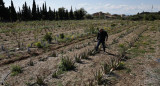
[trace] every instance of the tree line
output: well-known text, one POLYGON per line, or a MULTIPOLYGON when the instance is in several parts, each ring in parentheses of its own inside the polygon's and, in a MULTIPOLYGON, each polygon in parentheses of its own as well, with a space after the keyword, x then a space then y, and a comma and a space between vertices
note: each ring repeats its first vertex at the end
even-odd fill
POLYGON ((160 20, 160 11, 158 12, 147 12, 137 13, 136 15, 132 15, 125 18, 122 18, 128 20, 139 21, 144 20, 149 21, 160 20))
POLYGON ((3 0, 0 0, 0 21, 9 21, 13 22, 18 21, 24 21, 41 20, 79 20, 84 19, 85 14, 86 16, 87 11, 84 10, 86 9, 80 8, 81 9, 76 9, 74 12, 71 5, 71 9, 69 11, 63 7, 59 8, 57 9, 59 10, 52 10, 50 6, 48 10, 47 9, 46 1, 45 3, 43 3, 42 7, 37 6, 35 0, 33 0, 32 8, 29 6, 28 6, 26 2, 23 5, 21 9, 19 6, 19 11, 16 11, 12 0, 11 1, 11 6, 7 7, 5 7, 5 2, 4 4, 3 0))

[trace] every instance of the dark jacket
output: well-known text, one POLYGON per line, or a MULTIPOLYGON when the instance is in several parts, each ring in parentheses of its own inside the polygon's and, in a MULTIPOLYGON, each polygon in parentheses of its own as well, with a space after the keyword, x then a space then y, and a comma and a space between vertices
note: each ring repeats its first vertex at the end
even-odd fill
POLYGON ((97 38, 98 40, 104 42, 106 37, 107 37, 108 40, 108 33, 107 32, 103 30, 104 31, 99 32, 97 38))

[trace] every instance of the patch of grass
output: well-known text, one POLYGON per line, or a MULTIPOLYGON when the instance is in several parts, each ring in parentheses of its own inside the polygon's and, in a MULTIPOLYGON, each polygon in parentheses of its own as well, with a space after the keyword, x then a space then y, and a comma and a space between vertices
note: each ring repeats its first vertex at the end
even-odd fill
POLYGON ((58 78, 58 74, 56 70, 54 73, 53 71, 52 78, 58 78))
POLYGON ((96 71, 94 75, 94 78, 98 85, 102 85, 103 83, 103 73, 99 70, 100 71, 96 71))
POLYGON ((143 65, 144 63, 137 62, 139 63, 136 64, 143 65))
POLYGON ((110 65, 106 63, 102 64, 102 69, 105 74, 109 74, 111 69, 110 65))
POLYGON ((130 73, 132 70, 130 68, 126 68, 126 73, 130 73))
POLYGON ((65 38, 64 33, 61 33, 60 36, 61 39, 64 39, 65 38))
POLYGON ((17 65, 13 65, 12 67, 11 65, 11 76, 15 76, 18 75, 18 74, 23 72, 21 67, 17 65))
POLYGON ((81 60, 81 57, 80 56, 76 54, 74 57, 75 57, 75 62, 79 63, 83 62, 81 60))
POLYGON ((58 83, 57 81, 57 86, 64 86, 60 80, 58 83))
POLYGON ((34 66, 34 63, 31 59, 28 63, 29 66, 34 66))
POLYGON ((119 62, 117 68, 115 69, 120 70, 127 68, 125 66, 125 63, 123 62, 119 62))
POLYGON ((81 59, 88 59, 88 56, 86 52, 83 52, 81 55, 81 59))
POLYGON ((67 71, 76 69, 75 68, 75 62, 74 62, 70 59, 68 58, 70 57, 62 57, 61 62, 59 66, 59 70, 60 69, 63 71, 67 71))
POLYGON ((49 42, 47 43, 51 43, 51 42, 53 38, 52 37, 52 33, 46 33, 44 37, 44 40, 47 41, 49 42))
POLYGON ((40 42, 36 42, 34 45, 38 48, 43 48, 42 44, 40 42))
POLYGON ((37 84, 40 86, 41 86, 45 85, 44 80, 45 79, 41 76, 37 76, 36 83, 37 84))

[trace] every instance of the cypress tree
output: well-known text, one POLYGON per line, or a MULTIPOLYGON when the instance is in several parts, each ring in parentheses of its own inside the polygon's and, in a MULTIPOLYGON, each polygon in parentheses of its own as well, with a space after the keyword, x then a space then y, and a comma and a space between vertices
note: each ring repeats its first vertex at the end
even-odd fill
POLYGON ((0 20, 3 20, 4 16, 3 15, 5 9, 3 0, 0 0, 0 20))
POLYGON ((69 14, 67 9, 65 12, 65 19, 68 20, 69 18, 69 14))
POLYGON ((3 21, 9 21, 9 17, 10 17, 9 13, 9 9, 5 7, 5 2, 4 4, 3 0, 0 0, 0 20, 3 21))
POLYGON ((61 8, 59 8, 58 11, 59 19, 62 20, 64 19, 65 15, 65 8, 63 7, 61 8))
POLYGON ((49 7, 48 18, 49 20, 53 20, 54 19, 53 16, 54 14, 52 10, 51 11, 51 7, 49 7))
POLYGON ((37 8, 37 19, 40 20, 41 20, 41 15, 40 10, 38 5, 37 8))
POLYGON ((55 20, 59 20, 58 10, 57 12, 56 10, 55 15, 55 20))
POLYGON ((17 14, 14 7, 13 2, 12 0, 11 1, 10 14, 10 19, 12 22, 17 20, 17 14))
POLYGON ((73 20, 74 18, 73 10, 72 9, 72 5, 71 8, 69 15, 70 19, 73 20))
POLYGON ((53 20, 55 20, 56 14, 56 12, 54 8, 53 16, 53 20))
POLYGON ((29 5, 28 14, 28 19, 31 20, 32 20, 32 14, 30 6, 29 5))
POLYGON ((37 13, 36 8, 37 10, 35 0, 33 0, 32 13, 32 20, 37 20, 37 13))

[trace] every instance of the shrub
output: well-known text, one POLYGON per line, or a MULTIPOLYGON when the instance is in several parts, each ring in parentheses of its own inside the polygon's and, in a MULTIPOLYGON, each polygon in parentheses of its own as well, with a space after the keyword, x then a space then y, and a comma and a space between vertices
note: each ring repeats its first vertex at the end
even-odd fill
POLYGON ((45 37, 44 35, 44 40, 47 41, 49 42, 47 43, 51 43, 51 42, 53 38, 52 37, 52 33, 46 33, 45 37))
POLYGON ((68 58, 70 57, 62 57, 61 62, 59 66, 59 68, 63 71, 74 70, 75 66, 75 63, 70 59, 68 58))
POLYGON ((19 74, 20 73, 22 73, 22 68, 21 67, 17 65, 13 65, 11 68, 11 76, 15 76, 19 74))
POLYGON ((40 42, 36 42, 35 45, 37 48, 43 48, 42 44, 40 42))
POLYGON ((65 39, 63 38, 65 37, 63 33, 61 33, 60 36, 61 39, 65 39))

